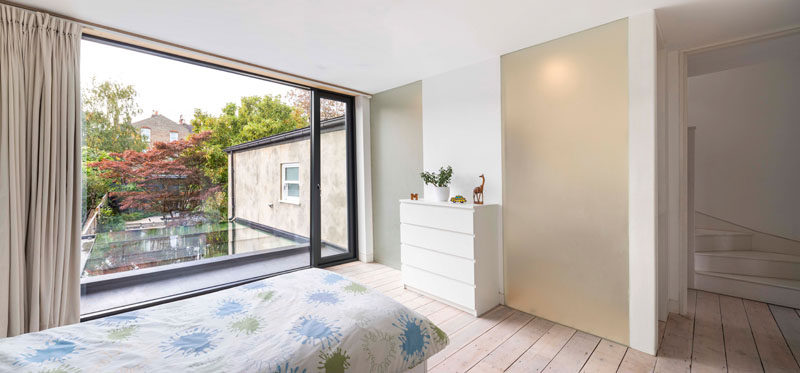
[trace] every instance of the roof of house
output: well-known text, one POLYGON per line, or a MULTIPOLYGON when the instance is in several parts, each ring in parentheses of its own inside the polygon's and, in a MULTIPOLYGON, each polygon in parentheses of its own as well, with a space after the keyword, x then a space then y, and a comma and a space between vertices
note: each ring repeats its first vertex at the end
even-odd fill
POLYGON ((150 117, 136 122, 131 123, 131 125, 137 128, 147 127, 150 128, 167 128, 173 130, 177 130, 181 129, 185 130, 192 131, 192 125, 185 123, 178 123, 160 114, 156 113, 150 117))
MULTIPOLYGON (((249 149, 275 145, 290 142, 303 140, 310 137, 310 126, 274 135, 251 141, 234 145, 223 150, 228 153, 249 149)), ((321 121, 321 126, 320 131, 323 133, 333 131, 341 130, 345 129, 345 117, 342 116, 334 118, 328 119, 321 121)))

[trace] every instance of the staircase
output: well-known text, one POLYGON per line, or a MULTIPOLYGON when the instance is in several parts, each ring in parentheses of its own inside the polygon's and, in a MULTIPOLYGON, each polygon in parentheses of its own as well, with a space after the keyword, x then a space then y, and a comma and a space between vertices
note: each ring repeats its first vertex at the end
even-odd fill
POLYGON ((753 232, 697 228, 695 232, 694 275, 694 285, 697 289, 755 300, 800 309, 800 256, 794 253, 776 252, 753 247, 753 232))

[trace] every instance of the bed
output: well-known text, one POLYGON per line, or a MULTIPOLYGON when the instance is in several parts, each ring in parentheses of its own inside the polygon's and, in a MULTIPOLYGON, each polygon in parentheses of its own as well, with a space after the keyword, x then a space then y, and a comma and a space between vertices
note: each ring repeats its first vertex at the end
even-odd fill
POLYGON ((72 325, 0 340, 0 371, 126 372, 141 371, 183 372, 187 371, 308 373, 320 371, 387 372, 424 371, 426 360, 448 344, 448 336, 426 318, 391 299, 341 275, 321 269, 307 269, 188 299, 72 325))

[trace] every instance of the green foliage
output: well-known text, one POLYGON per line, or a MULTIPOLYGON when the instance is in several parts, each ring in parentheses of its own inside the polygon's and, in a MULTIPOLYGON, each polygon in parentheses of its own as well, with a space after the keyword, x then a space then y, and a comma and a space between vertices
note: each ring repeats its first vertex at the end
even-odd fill
POLYGON ((449 185, 451 181, 453 173, 452 167, 448 165, 447 167, 441 167, 438 173, 430 172, 425 172, 419 173, 424 183, 438 187, 445 187, 449 185))
POLYGON ((147 148, 147 144, 140 136, 136 129, 131 125, 132 117, 142 112, 135 101, 137 94, 133 86, 106 81, 99 84, 92 79, 92 87, 82 92, 83 101, 82 105, 85 136, 85 145, 90 148, 110 153, 128 150, 140 151, 147 148))
POLYGON ((120 214, 121 219, 126 222, 135 221, 143 219, 154 216, 160 216, 161 214, 155 211, 133 211, 120 214))
POLYGON ((110 159, 110 153, 132 150, 139 151, 144 150, 147 146, 131 123, 132 117, 141 112, 135 101, 137 94, 133 86, 106 81, 98 84, 93 78, 92 87, 82 92, 82 99, 84 143, 82 150, 82 162, 85 186, 84 192, 85 211, 95 208, 100 202, 103 196, 114 188, 114 183, 110 180, 101 176, 97 168, 89 165, 92 163, 110 159))
POLYGON ((217 192, 206 198, 200 208, 206 218, 211 221, 219 222, 223 222, 227 220, 227 190, 223 190, 217 192))
POLYGON ((112 182, 101 176, 97 168, 88 166, 91 162, 97 162, 109 158, 108 153, 103 151, 84 146, 81 153, 82 159, 84 179, 85 187, 83 191, 83 201, 85 201, 85 211, 95 208, 100 202, 105 194, 111 190, 112 186, 112 182))
POLYGON ((267 96, 256 96, 241 97, 239 106, 232 102, 226 105, 219 116, 214 116, 197 109, 191 122, 194 132, 211 131, 211 136, 197 151, 204 153, 205 161, 203 166, 205 174, 216 184, 227 185, 227 155, 223 150, 229 146, 270 136, 308 126, 308 122, 303 117, 298 109, 281 102, 280 96, 267 96))
POLYGON ((119 213, 110 207, 104 205, 100 210, 97 216, 97 232, 122 231, 125 227, 125 221, 119 213))

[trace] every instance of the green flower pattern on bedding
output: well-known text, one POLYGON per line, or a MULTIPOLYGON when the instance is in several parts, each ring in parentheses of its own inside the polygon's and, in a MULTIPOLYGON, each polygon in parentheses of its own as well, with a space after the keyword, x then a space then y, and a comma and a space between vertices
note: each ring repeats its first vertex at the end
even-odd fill
POLYGON ((310 373, 315 372, 401 372, 414 367, 448 345, 448 336, 426 318, 383 295, 339 274, 319 269, 307 269, 184 300, 77 324, 0 340, 0 371, 31 372, 113 372, 132 371, 165 372, 196 371, 200 372, 241 371, 310 373))

